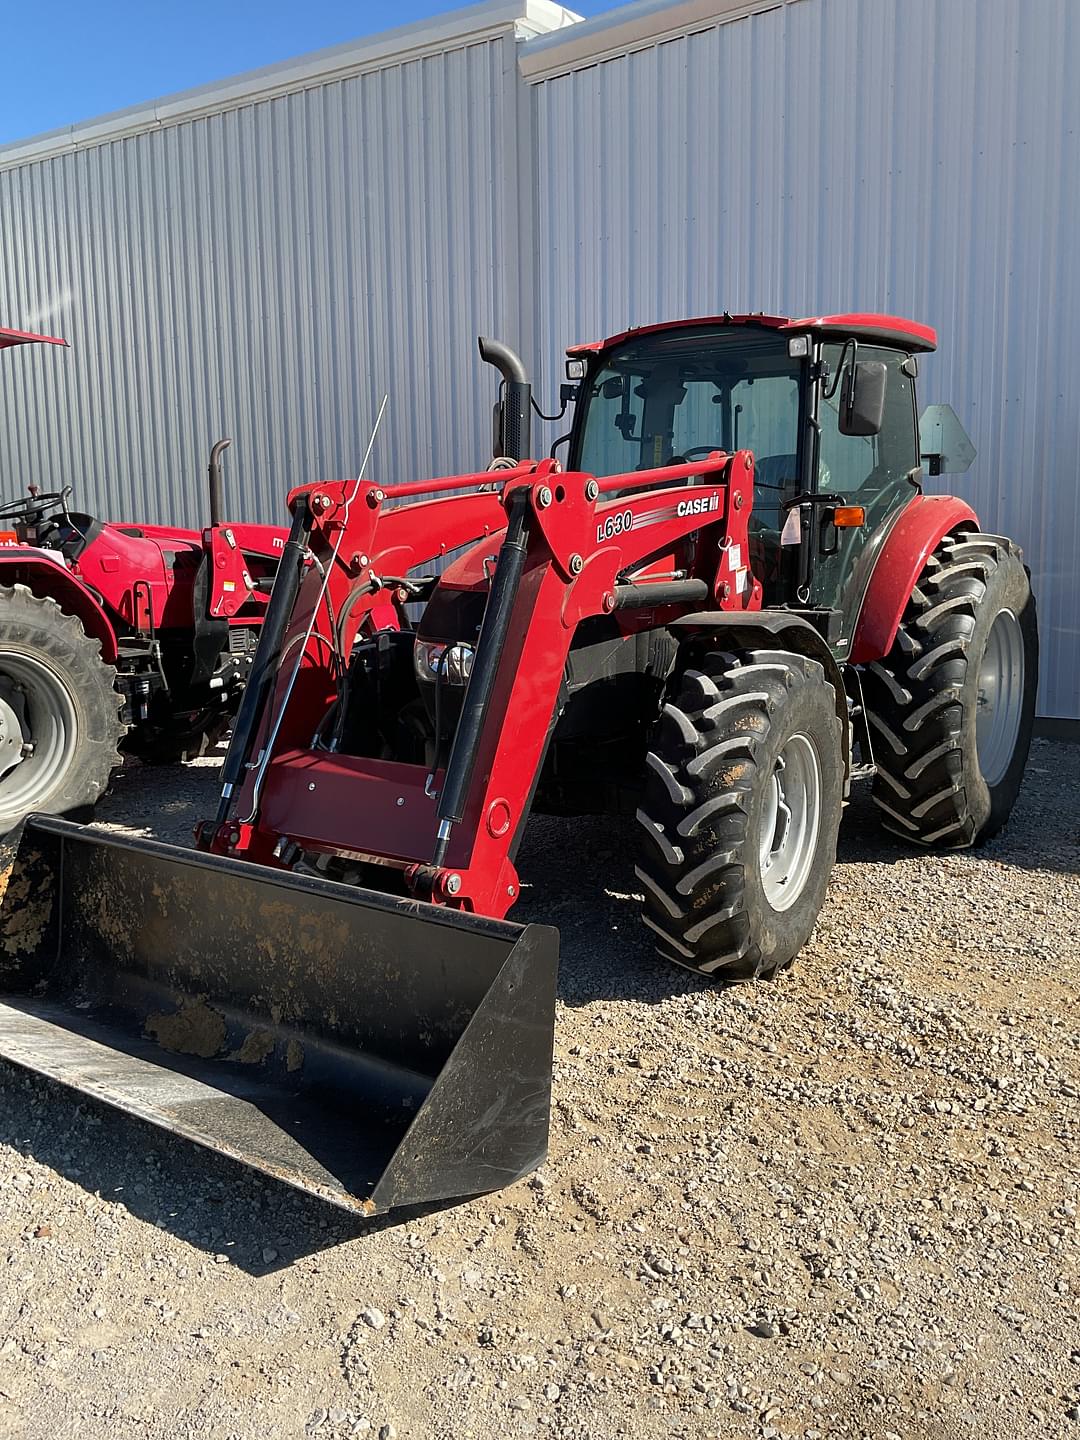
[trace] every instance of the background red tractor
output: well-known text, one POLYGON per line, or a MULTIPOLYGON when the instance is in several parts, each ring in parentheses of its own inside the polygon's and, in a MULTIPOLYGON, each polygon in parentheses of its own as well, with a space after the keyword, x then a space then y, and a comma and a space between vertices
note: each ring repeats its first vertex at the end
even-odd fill
POLYGON ((332 1200, 367 1212, 498 1188, 543 1158, 548 1126, 557 949, 551 928, 504 919, 521 895, 516 853, 531 812, 636 814, 636 865, 647 932, 664 959, 719 981, 771 976, 791 961, 810 934, 825 896, 851 777, 867 776, 886 826, 919 845, 950 847, 980 843, 1004 825, 1020 786, 1035 713, 1036 611, 1020 550, 1007 538, 984 534, 962 500, 924 495, 915 393, 918 355, 936 344, 930 328, 891 316, 855 314, 803 319, 731 315, 641 328, 570 352, 566 398, 575 405, 566 461, 530 459, 531 386, 519 358, 486 340, 480 352, 501 371, 497 454, 510 468, 382 487, 366 479, 306 484, 289 495, 292 523, 224 767, 220 810, 200 831, 201 855, 43 818, 28 822, 0 921, 0 1054, 332 1200), (17 908, 16 894, 35 896, 32 927, 17 908))
MULTIPOLYGON (((196 754, 227 727, 249 668, 286 532, 270 526, 229 524, 223 522, 220 461, 227 439, 215 445, 210 461, 210 526, 202 532, 152 525, 107 523, 70 506, 72 487, 42 494, 32 482, 27 494, 0 504, 0 834, 8 832, 31 810, 61 813, 81 812, 101 797, 122 750, 150 761, 169 761, 196 754)), ((0 329, 0 349, 29 343, 64 344, 60 339, 0 329)), ((9 494, 33 477, 3 477, 9 494)))

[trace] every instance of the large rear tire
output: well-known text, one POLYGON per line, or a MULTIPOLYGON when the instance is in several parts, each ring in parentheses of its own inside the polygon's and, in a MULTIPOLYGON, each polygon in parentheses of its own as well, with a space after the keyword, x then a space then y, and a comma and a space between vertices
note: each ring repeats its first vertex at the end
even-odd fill
POLYGON ((116 669, 102 661, 99 642, 90 638, 75 617, 63 611, 52 598, 35 596, 26 586, 0 587, 0 836, 8 834, 32 811, 65 814, 91 807, 106 790, 112 770, 121 763, 117 748, 124 731, 118 716, 122 700, 115 687, 116 669))
POLYGON ((978 844, 996 834, 1008 819, 1020 787, 1030 745, 1036 702, 1038 643, 1035 602, 1019 548, 1003 537, 964 532, 944 539, 929 560, 907 606, 890 654, 864 668, 864 691, 876 767, 872 794, 886 829, 920 845, 954 848, 978 844))
POLYGON ((769 977, 789 963, 808 939, 823 903, 835 855, 843 792, 842 729, 832 688, 820 663, 785 651, 755 651, 735 656, 714 654, 683 674, 677 693, 665 707, 648 757, 644 795, 637 817, 641 827, 640 861, 636 872, 645 889, 643 920, 656 937, 658 953, 672 962, 725 982, 769 977))

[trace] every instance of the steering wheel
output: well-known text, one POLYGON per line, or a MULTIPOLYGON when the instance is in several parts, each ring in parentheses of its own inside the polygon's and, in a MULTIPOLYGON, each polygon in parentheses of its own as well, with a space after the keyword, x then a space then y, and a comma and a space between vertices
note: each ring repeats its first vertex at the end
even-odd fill
POLYGON ((697 456, 706 457, 715 453, 723 453, 722 447, 718 445, 698 445, 672 456, 667 463, 672 465, 682 463, 688 463, 697 456))
POLYGON ((66 503, 72 492, 72 486, 66 486, 59 492, 45 492, 35 496, 30 495, 0 504, 0 519, 17 519, 36 520, 50 510, 58 507, 66 511, 66 503))

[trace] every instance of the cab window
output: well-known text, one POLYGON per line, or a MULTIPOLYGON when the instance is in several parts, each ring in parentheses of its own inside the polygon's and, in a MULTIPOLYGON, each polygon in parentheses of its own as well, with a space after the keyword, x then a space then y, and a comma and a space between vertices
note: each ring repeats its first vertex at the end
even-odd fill
MULTIPOLYGON (((821 438, 817 487, 820 492, 835 493, 866 508, 868 531, 887 515, 898 499, 910 494, 910 476, 919 464, 913 381, 902 368, 907 357, 904 353, 860 344, 858 358, 884 361, 887 371, 884 418, 880 433, 872 437, 842 436, 838 423, 841 389, 838 385, 830 399, 823 398, 820 407, 821 438)), ((823 355, 834 378, 843 348, 839 343, 823 346, 823 355)))

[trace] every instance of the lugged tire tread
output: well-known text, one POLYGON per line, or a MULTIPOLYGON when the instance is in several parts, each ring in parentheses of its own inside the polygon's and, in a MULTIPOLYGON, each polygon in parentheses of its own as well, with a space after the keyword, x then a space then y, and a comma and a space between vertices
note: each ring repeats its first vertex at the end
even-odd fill
POLYGON ((643 917, 665 959, 727 982, 762 978, 782 966, 764 956, 750 930, 746 910, 744 867, 752 797, 759 772, 759 749, 777 706, 797 686, 819 686, 832 695, 822 665, 803 656, 756 650, 739 657, 717 652, 706 656, 701 669, 686 670, 677 695, 664 707, 656 743, 683 751, 690 730, 696 736, 696 752, 675 763, 674 755, 649 753, 645 789, 636 819, 652 843, 641 847, 636 872, 646 893, 643 917), (679 863, 671 863, 667 848, 681 856, 679 863))
POLYGON ((873 737, 882 736, 885 743, 874 747, 876 774, 872 792, 885 826, 917 844, 956 847, 972 844, 978 835, 963 772, 962 736, 969 719, 964 713, 968 655, 991 576, 1007 557, 1019 559, 1019 549, 1007 538, 964 530, 941 540, 913 591, 889 655, 863 668, 867 716, 873 737))
MULTIPOLYGON (((78 617, 63 609, 53 596, 35 594, 26 584, 18 583, 12 586, 0 586, 0 652, 6 645, 29 649, 52 659, 54 671, 62 669, 84 712, 94 699, 100 703, 100 734, 92 738, 83 736, 61 786, 48 796, 48 811, 63 814, 90 808, 107 792, 112 774, 122 763, 118 748, 126 729, 120 718, 124 700, 116 685, 117 669, 102 658, 100 641, 88 634, 78 617), (43 645, 40 637, 44 630, 46 639, 43 645)), ((14 812, 1 812, 0 834, 9 832, 25 817, 14 812)))

